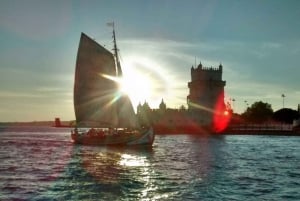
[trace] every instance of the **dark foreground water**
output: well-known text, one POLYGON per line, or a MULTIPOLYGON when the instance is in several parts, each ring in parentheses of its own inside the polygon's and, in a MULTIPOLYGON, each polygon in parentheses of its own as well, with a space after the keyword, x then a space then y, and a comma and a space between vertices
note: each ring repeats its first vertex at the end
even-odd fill
POLYGON ((210 138, 185 135, 162 135, 156 136, 154 146, 150 149, 109 148, 84 146, 76 146, 71 143, 69 129, 43 128, 22 128, 0 129, 0 200, 300 200, 300 137, 256 136, 227 136, 210 138))

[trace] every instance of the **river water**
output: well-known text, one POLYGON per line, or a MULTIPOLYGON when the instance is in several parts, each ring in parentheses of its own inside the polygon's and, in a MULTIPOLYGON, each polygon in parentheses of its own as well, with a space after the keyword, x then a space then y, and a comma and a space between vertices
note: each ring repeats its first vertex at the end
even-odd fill
POLYGON ((231 135, 215 137, 203 137, 187 135, 157 135, 152 148, 111 148, 73 145, 70 139, 70 129, 62 128, 28 127, 0 128, 0 200, 300 200, 300 137, 231 135))

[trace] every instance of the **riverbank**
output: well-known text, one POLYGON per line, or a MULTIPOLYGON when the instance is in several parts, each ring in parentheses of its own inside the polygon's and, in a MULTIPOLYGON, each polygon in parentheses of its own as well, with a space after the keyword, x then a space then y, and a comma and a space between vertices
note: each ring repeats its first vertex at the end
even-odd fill
POLYGON ((243 134, 248 135, 279 135, 296 136, 300 136, 300 131, 298 127, 293 127, 293 125, 291 124, 237 124, 227 127, 223 132, 222 130, 221 134, 228 135, 228 134, 235 135, 239 135, 243 134))
MULTIPOLYGON (((180 134, 201 135, 267 135, 290 136, 300 136, 300 129, 295 129, 292 125, 286 124, 281 124, 273 125, 267 124, 263 125, 251 124, 244 124, 242 125, 238 125, 230 126, 226 129, 222 131, 217 133, 213 132, 211 128, 207 127, 195 126, 184 126, 186 127, 180 126, 169 127, 155 126, 154 124, 154 131, 156 135, 176 135, 180 134)), ((56 127, 54 121, 34 121, 30 122, 0 122, 0 127, 20 127, 24 126, 29 127, 27 126, 38 127, 56 127)), ((69 125, 71 121, 63 121, 60 126, 56 128, 72 128, 74 127, 69 125)))

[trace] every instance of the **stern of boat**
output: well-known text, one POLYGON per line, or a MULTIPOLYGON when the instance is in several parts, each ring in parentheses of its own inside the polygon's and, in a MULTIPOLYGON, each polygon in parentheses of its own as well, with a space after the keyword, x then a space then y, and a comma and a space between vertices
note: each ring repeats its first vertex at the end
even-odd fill
POLYGON ((143 129, 139 132, 141 132, 141 136, 137 139, 128 143, 128 145, 147 145, 151 146, 153 144, 155 137, 155 135, 152 127, 148 127, 150 128, 141 128, 143 129))

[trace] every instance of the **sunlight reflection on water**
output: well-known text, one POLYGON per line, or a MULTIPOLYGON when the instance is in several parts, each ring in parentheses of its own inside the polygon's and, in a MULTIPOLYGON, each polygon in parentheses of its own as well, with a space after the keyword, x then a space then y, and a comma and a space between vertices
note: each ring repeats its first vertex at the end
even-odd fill
POLYGON ((0 200, 246 200, 260 198, 264 200, 299 200, 300 154, 300 138, 295 137, 249 136, 225 136, 205 138, 197 136, 180 135, 172 136, 165 135, 156 136, 153 148, 129 148, 86 146, 75 146, 71 143, 69 130, 43 130, 42 132, 34 131, 23 132, 19 131, 0 132, 0 200))
POLYGON ((119 164, 123 166, 142 166, 144 167, 149 166, 149 162, 146 161, 146 157, 140 157, 132 155, 127 154, 123 154, 121 155, 121 159, 119 163, 119 164))

